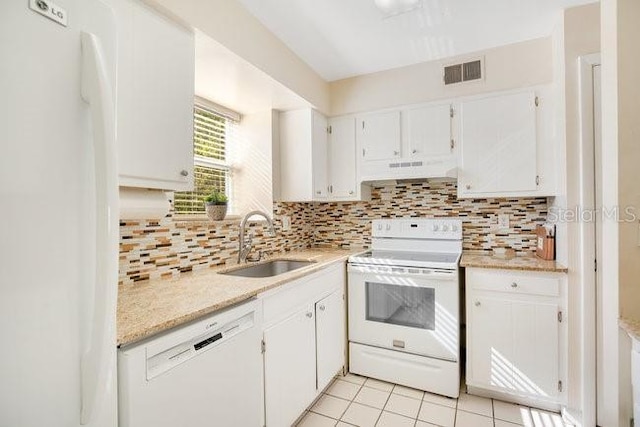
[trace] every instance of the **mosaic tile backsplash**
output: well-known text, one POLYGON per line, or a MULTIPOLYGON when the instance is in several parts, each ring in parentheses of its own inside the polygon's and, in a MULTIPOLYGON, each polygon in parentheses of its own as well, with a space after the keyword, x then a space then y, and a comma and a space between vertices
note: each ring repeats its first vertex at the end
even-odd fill
MULTIPOLYGON (((206 220, 186 221, 174 220, 171 213, 160 221, 120 221, 120 246, 119 283, 131 283, 147 279, 175 277, 182 273, 236 262, 238 254, 238 237, 240 220, 236 219, 213 222, 206 220)), ((250 221, 247 228, 256 234, 253 239, 253 251, 264 251, 270 254, 307 248, 313 240, 313 221, 312 206, 298 203, 277 203, 274 209, 274 227, 276 231, 276 237, 263 236, 267 230, 264 222, 258 223, 250 221), (283 232, 280 218, 285 215, 291 217, 291 229, 283 232)))
MULTIPOLYGON (((456 182, 413 182, 372 188, 372 200, 367 202, 313 203, 274 203, 274 222, 276 237, 263 237, 266 227, 253 223, 250 228, 255 232, 254 248, 271 254, 307 248, 313 245, 352 248, 370 245, 371 220, 382 218, 423 217, 460 217, 463 221, 463 249, 488 251, 500 247, 512 248, 517 252, 530 252, 535 250, 535 227, 545 221, 547 214, 547 202, 545 198, 497 199, 456 199, 456 182), (510 228, 506 230, 497 230, 497 218, 498 214, 509 214, 510 228), (281 221, 282 216, 291 217, 291 228, 284 233, 281 221)), ((155 278, 175 277, 184 272, 234 263, 237 257, 239 219, 215 222, 174 220, 171 214, 160 221, 122 221, 120 225, 120 283, 128 283, 155 278)))

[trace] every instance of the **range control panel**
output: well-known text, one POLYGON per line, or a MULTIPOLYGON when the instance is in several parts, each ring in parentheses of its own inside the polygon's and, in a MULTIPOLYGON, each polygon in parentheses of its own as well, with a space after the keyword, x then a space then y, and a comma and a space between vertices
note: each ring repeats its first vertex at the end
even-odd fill
POLYGON ((462 240, 462 222, 460 219, 448 218, 436 218, 432 219, 420 218, 406 218, 401 219, 385 219, 372 221, 372 237, 414 239, 431 239, 462 240))

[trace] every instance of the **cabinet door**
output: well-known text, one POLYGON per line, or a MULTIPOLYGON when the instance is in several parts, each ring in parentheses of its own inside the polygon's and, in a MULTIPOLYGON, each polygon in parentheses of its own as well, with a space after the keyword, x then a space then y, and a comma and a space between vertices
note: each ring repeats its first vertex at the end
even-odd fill
POLYGON ((355 118, 337 118, 329 121, 330 126, 328 160, 329 172, 330 180, 331 198, 336 199, 344 199, 357 197, 356 151, 355 122, 355 118))
POLYGON ((323 390, 339 370, 344 366, 345 358, 344 346, 345 340, 345 314, 343 294, 343 290, 337 290, 315 304, 316 316, 316 343, 317 365, 317 387, 318 391, 323 390))
POLYGON ((444 104, 442 105, 435 105, 412 109, 407 111, 407 137, 410 157, 427 157, 450 156, 453 152, 451 128, 451 104, 444 104))
POLYGON ((126 0, 117 2, 116 12, 120 21, 119 32, 118 135, 120 185, 173 190, 187 190, 193 187, 193 118, 195 58, 193 33, 139 2, 126 0))
POLYGON ((462 158, 459 183, 459 194, 496 193, 523 192, 536 190, 536 117, 535 94, 531 92, 495 96, 463 102, 461 106, 461 132, 462 158))
POLYGON ((558 305, 535 302, 514 302, 512 308, 512 321, 514 329, 513 362, 513 381, 516 391, 546 398, 556 398, 558 394, 559 369, 558 328, 558 305))
POLYGON ((513 327, 511 317, 511 304, 508 300, 482 297, 473 297, 469 300, 471 312, 471 317, 469 321, 469 334, 467 338, 469 347, 468 362, 470 366, 468 375, 473 382, 509 390, 513 389, 513 380, 512 369, 510 364, 513 359, 513 327))
POLYGON ((266 425, 272 427, 289 427, 313 400, 315 396, 316 387, 315 326, 315 315, 313 306, 307 306, 264 332, 265 349, 264 360, 265 394, 266 425))
POLYGON ((400 111, 370 114, 363 116, 358 119, 358 126, 357 135, 362 157, 364 161, 371 161, 400 158, 401 152, 401 132, 400 111))
POLYGON ((326 199, 329 195, 329 186, 327 161, 328 151, 327 128, 327 119, 317 111, 313 111, 312 148, 313 186, 313 199, 326 199))

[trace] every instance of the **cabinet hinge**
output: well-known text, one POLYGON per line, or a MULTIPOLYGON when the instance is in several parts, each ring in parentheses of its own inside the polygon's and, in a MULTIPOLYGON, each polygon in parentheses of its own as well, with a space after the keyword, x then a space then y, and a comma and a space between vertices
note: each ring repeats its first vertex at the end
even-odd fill
POLYGON ((596 271, 597 273, 598 269, 597 259, 594 259, 594 271, 596 271))
POLYGON ((327 132, 328 134, 332 134, 332 126, 328 126, 327 128, 327 132))
POLYGON ((561 392, 563 391, 563 385, 562 381, 558 381, 558 391, 561 392))
POLYGON ((363 119, 362 124, 362 128, 364 131, 365 127, 365 122, 363 119))
POLYGON ((538 174, 536 177, 535 183, 536 181, 536 186, 539 186, 540 184, 540 178, 538 174))
POLYGON ((455 141, 456 140, 452 139, 450 141, 450 149, 453 150, 455 146, 455 141))
POLYGON ((366 151, 363 147, 362 152, 362 156, 365 157, 366 153, 366 151))
POLYGON ((540 97, 536 96, 534 102, 536 107, 540 106, 539 105, 539 98, 540 97))
POLYGON ((562 311, 559 311, 557 316, 558 318, 558 322, 561 323, 563 319, 563 316, 562 311))
POLYGON ((264 340, 261 340, 261 352, 263 355, 266 351, 266 344, 264 340))
POLYGON ((451 105, 450 107, 450 118, 453 118, 455 114, 454 108, 451 105))

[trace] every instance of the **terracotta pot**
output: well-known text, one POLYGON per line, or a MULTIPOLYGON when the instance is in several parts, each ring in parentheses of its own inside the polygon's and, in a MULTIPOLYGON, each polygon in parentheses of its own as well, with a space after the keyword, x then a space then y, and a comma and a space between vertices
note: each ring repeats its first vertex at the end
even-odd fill
POLYGON ((225 218, 227 211, 227 204, 213 204, 205 203, 205 207, 207 215, 212 221, 217 221, 222 220, 225 218))

